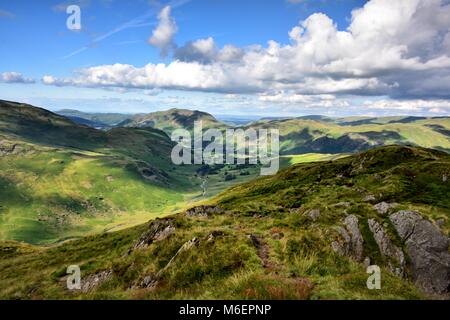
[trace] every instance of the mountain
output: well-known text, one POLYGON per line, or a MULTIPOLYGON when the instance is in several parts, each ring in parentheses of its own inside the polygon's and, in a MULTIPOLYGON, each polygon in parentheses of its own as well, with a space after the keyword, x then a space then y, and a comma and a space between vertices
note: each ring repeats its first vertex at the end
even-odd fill
POLYGON ((70 109, 64 109, 55 112, 58 114, 74 120, 75 122, 88 125, 91 126, 106 128, 108 127, 112 127, 134 116, 133 114, 108 113, 88 113, 70 109), (82 123, 82 119, 89 121, 87 123, 82 123))
POLYGON ((309 153, 330 154, 352 153, 364 151, 379 146, 396 144, 420 146, 450 152, 450 117, 434 118, 412 117, 360 118, 345 118, 335 119, 318 116, 273 120, 262 120, 251 124, 252 128, 259 129, 263 128, 267 129, 274 128, 280 130, 280 152, 284 155, 292 155, 309 153))
POLYGON ((204 168, 200 166, 173 166, 170 155, 174 144, 164 131, 148 127, 136 128, 119 127, 104 131, 78 124, 63 116, 28 105, 0 100, 0 240, 14 240, 37 244, 46 244, 107 230, 122 228, 140 223, 183 205, 188 200, 209 197, 234 184, 249 180, 257 174, 257 168, 242 169, 238 166, 217 166, 209 173, 208 188, 204 186, 204 168), (232 173, 235 179, 227 181, 225 176, 232 173), (239 175, 243 169, 247 175, 239 175))
POLYGON ((201 206, 181 209, 177 213, 133 228, 91 236, 47 248, 36 247, 10 241, 0 243, 0 298, 29 299, 314 299, 408 299, 443 298, 448 292, 450 259, 448 249, 448 236, 450 229, 450 186, 449 181, 450 155, 439 151, 414 147, 391 146, 378 148, 337 160, 294 165, 271 177, 262 178, 231 188, 201 206), (65 288, 67 265, 77 265, 81 267, 82 291, 70 291, 65 288), (381 290, 368 290, 366 268, 368 264, 381 267, 381 290))
POLYGON ((91 128, 100 129, 105 129, 109 128, 109 125, 106 124, 101 122, 96 121, 92 121, 87 119, 74 116, 66 116, 67 118, 76 123, 79 124, 91 127, 91 128))
POLYGON ((126 120, 117 126, 130 127, 152 127, 163 131, 169 134, 176 129, 182 129, 193 130, 195 121, 202 121, 203 125, 203 128, 225 128, 228 126, 214 118, 211 114, 205 112, 180 109, 169 109, 171 110, 151 113, 144 115, 138 115, 126 120))
POLYGON ((11 239, 35 243, 49 243, 125 225, 130 225, 147 220, 149 216, 156 215, 163 209, 182 201, 184 193, 200 190, 201 179, 195 177, 196 167, 174 167, 171 163, 170 154, 174 144, 164 132, 150 128, 117 128, 105 132, 75 123, 64 117, 40 108, 12 102, 0 101, 0 239, 11 239))

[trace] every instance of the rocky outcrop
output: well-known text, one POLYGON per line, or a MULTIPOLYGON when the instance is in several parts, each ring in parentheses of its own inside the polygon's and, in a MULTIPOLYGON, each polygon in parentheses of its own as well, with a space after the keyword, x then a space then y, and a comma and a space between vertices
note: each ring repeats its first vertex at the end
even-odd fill
POLYGON ((334 251, 341 255, 349 256, 353 258, 357 261, 363 261, 363 249, 364 241, 361 233, 358 226, 358 218, 354 215, 350 215, 345 218, 344 222, 345 228, 338 226, 336 229, 343 239, 343 241, 333 241, 331 245, 334 251))
POLYGON ((159 271, 157 275, 157 278, 159 278, 172 264, 175 259, 182 253, 186 251, 188 251, 197 246, 200 244, 200 240, 199 239, 194 237, 194 238, 190 240, 183 244, 177 252, 171 259, 164 268, 159 271))
POLYGON ((139 248, 145 247, 155 242, 163 241, 169 237, 175 232, 174 221, 173 219, 158 219, 151 222, 149 226, 149 230, 142 234, 140 238, 130 251, 135 250, 139 248))
POLYGON ((368 219, 368 226, 372 233, 382 255, 387 259, 389 269, 395 274, 403 278, 405 274, 405 257, 403 251, 398 247, 394 245, 385 230, 377 221, 373 219, 368 219))
POLYGON ((376 211, 381 215, 385 215, 388 213, 393 209, 399 205, 395 203, 393 203, 381 202, 373 206, 374 210, 376 211))
POLYGON ((217 214, 222 214, 223 210, 217 206, 209 206, 203 205, 201 206, 195 207, 190 209, 186 211, 186 215, 190 217, 209 217, 210 215, 217 214))
POLYGON ((110 270, 104 270, 106 271, 102 271, 95 274, 89 275, 86 279, 82 279, 81 291, 84 293, 87 293, 91 291, 97 287, 101 284, 108 280, 112 277, 112 271, 110 270))
POLYGON ((411 270, 415 283, 427 293, 436 294, 444 294, 449 292, 450 280, 450 265, 449 240, 439 229, 430 222, 422 218, 418 212, 412 211, 400 211, 391 215, 390 219, 400 237, 405 243, 408 256, 411 262, 411 270))
POLYGON ((315 221, 320 217, 321 213, 320 209, 315 209, 311 210, 306 213, 310 219, 311 218, 314 222, 315 221))
POLYGON ((131 289, 144 288, 149 289, 153 289, 157 287, 162 277, 165 272, 173 263, 178 256, 182 253, 190 250, 200 244, 200 240, 197 238, 193 238, 182 245, 178 251, 175 254, 169 261, 164 268, 160 269, 157 273, 151 273, 145 276, 143 280, 137 283, 131 287, 131 289))

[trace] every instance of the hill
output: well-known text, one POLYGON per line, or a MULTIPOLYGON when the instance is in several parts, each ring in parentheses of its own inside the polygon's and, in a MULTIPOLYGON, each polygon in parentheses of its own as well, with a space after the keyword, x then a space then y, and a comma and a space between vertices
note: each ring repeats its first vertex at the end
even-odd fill
POLYGON ((193 130, 195 121, 202 121, 204 128, 223 128, 227 127, 225 124, 217 120, 210 114, 205 112, 179 109, 171 109, 167 111, 156 112, 144 115, 137 115, 117 125, 119 126, 128 127, 150 127, 162 130, 169 134, 176 129, 182 129, 193 130))
POLYGON ((0 244, 0 298, 43 299, 94 298, 101 299, 335 299, 416 299, 441 297, 448 293, 450 259, 448 249, 448 236, 450 229, 450 187, 448 179, 450 172, 450 156, 444 152, 412 147, 389 146, 332 161, 297 164, 282 171, 276 176, 263 178, 233 187, 205 204, 134 228, 83 238, 45 249, 8 242, 0 244), (67 265, 80 265, 82 274, 82 291, 69 291, 65 287, 67 265), (366 285, 368 263, 381 266, 381 290, 369 290, 366 285))
POLYGON ((205 179, 199 171, 201 166, 173 166, 170 157, 174 144, 165 132, 151 128, 114 128, 107 131, 97 130, 74 122, 69 119, 43 109, 14 102, 0 101, 0 239, 23 241, 36 244, 50 243, 103 231, 126 227, 137 224, 182 206, 191 199, 201 199, 213 195, 231 185, 248 180, 256 175, 256 169, 241 177, 239 168, 220 167, 210 176, 207 191, 203 185, 205 179), (226 182, 225 175, 232 171, 237 178, 226 182))
POLYGON ((369 118, 347 118, 335 119, 315 116, 290 119, 276 120, 263 120, 250 124, 254 128, 278 128, 280 132, 280 152, 284 155, 312 153, 329 154, 354 153, 368 150, 375 147, 395 144, 419 146, 450 152, 450 118, 446 117, 438 118, 404 117, 369 118))
POLYGON ((63 109, 55 112, 58 114, 64 116, 71 119, 78 119, 77 123, 86 124, 90 126, 95 125, 95 127, 112 127, 134 116, 133 114, 109 113, 92 113, 82 112, 77 110, 67 109, 63 109), (82 123, 82 120, 87 120, 87 123, 82 123))
POLYGON ((17 103, 0 101, 0 239, 18 240, 33 243, 49 243, 122 226, 127 226, 142 222, 175 204, 184 201, 184 194, 200 189, 201 180, 194 177, 196 168, 173 168, 169 157, 173 144, 164 132, 154 129, 119 128, 105 132, 77 124, 66 118, 43 109, 17 103))

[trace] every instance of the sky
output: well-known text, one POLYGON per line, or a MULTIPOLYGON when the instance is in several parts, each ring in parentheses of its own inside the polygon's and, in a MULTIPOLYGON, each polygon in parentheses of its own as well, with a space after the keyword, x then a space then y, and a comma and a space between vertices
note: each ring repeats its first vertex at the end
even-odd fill
POLYGON ((450 116, 450 0, 138 0, 54 0, 0 0, 0 99, 24 102, 52 110, 73 109, 90 112, 144 113, 175 108, 196 109, 222 115, 297 116, 316 114, 332 116, 382 116, 399 115, 450 116), (71 4, 80 7, 80 29, 69 28, 73 12, 66 13, 71 4))

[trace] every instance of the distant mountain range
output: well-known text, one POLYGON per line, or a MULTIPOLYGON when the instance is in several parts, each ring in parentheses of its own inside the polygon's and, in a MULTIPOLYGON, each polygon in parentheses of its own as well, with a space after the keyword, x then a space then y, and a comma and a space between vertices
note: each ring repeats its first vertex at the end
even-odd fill
POLYGON ((352 153, 367 150, 374 147, 393 144, 413 145, 450 151, 450 117, 422 117, 404 116, 382 117, 354 117, 334 118, 318 115, 313 115, 297 117, 243 118, 239 116, 221 116, 222 121, 217 119, 212 115, 206 112, 181 109, 169 109, 171 110, 135 115, 105 114, 93 114, 83 113, 72 110, 58 113, 68 116, 75 122, 97 128, 106 129, 113 127, 149 127, 159 129, 169 134, 175 129, 184 128, 192 131, 195 121, 202 120, 204 128, 217 128, 223 130, 234 127, 275 128, 280 129, 281 153, 285 155, 294 154, 317 153, 337 154, 344 153, 352 153), (121 122, 114 123, 121 119, 121 122))
POLYGON ((58 114, 64 116, 72 120, 77 123, 87 125, 96 128, 109 128, 115 126, 129 118, 135 115, 130 114, 112 113, 88 113, 70 109, 63 109, 55 112, 58 114))

